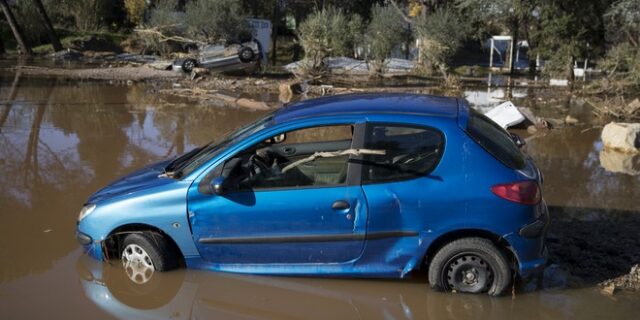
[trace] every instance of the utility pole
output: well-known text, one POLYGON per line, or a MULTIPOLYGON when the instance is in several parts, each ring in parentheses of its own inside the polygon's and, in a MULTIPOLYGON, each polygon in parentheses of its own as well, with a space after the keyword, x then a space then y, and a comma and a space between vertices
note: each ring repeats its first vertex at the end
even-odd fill
POLYGON ((38 11, 43 20, 46 29, 51 43, 55 52, 63 50, 63 48, 50 20, 41 0, 33 0, 38 11))
POLYGON ((6 0, 0 0, 0 6, 5 15, 5 16, 10 27, 18 44, 24 52, 23 53, 27 55, 31 55, 32 53, 31 48, 25 40, 24 36, 23 36, 19 27, 10 9, 6 0))

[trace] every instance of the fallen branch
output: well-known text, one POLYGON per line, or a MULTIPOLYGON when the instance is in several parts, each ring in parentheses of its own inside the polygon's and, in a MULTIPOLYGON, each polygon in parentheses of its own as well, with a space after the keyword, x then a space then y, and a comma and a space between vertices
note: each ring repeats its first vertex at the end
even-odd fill
POLYGON ((176 25, 172 25, 170 26, 165 26, 149 28, 138 28, 134 29, 134 32, 141 34, 151 35, 156 36, 161 40, 158 41, 163 42, 172 41, 186 43, 196 43, 200 45, 206 44, 206 42, 201 41, 180 36, 169 36, 161 32, 161 29, 171 27, 176 25))

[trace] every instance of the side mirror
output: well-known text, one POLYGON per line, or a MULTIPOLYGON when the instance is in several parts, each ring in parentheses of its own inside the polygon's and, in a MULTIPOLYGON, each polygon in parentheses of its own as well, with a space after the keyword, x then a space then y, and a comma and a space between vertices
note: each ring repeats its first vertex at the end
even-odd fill
POLYGON ((224 185, 224 180, 225 180, 223 176, 216 177, 218 178, 213 179, 210 186, 212 191, 217 195, 221 195, 224 194, 225 190, 224 185))

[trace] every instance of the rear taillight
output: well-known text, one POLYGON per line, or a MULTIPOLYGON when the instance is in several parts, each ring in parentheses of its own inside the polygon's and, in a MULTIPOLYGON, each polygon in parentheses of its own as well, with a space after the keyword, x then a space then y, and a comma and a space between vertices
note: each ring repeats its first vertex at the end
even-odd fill
POLYGON ((540 188, 537 182, 533 181, 520 181, 511 183, 495 185, 491 187, 491 191, 498 196, 504 199, 521 204, 530 205, 534 205, 540 202, 541 196, 540 188))

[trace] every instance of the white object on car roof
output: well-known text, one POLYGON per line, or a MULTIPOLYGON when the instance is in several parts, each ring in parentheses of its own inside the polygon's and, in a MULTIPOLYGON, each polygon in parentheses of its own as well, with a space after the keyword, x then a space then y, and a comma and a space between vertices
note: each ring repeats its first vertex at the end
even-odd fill
POLYGON ((488 111, 485 115, 492 120, 505 129, 511 126, 515 125, 524 121, 525 117, 512 102, 508 101, 502 103, 488 111))

